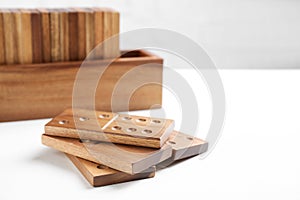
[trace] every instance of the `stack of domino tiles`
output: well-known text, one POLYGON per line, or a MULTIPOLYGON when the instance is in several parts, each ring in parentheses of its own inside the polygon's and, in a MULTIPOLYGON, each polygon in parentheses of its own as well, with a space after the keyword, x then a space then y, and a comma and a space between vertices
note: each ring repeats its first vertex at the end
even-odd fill
POLYGON ((129 181, 154 177, 157 166, 162 163, 170 164, 176 161, 203 153, 207 150, 208 144, 206 141, 200 139, 174 130, 174 121, 170 119, 163 119, 114 113, 79 109, 68 109, 54 118, 45 125, 45 132, 42 136, 42 143, 47 146, 65 153, 92 186, 102 186, 129 181))

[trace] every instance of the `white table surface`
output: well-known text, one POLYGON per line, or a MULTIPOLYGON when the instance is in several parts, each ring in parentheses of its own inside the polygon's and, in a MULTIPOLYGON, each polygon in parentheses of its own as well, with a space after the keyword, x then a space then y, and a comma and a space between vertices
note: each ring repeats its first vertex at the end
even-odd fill
MULTIPOLYGON (((4 123, 0 123, 0 156, 1 160, 0 181, 0 200, 15 199, 108 199, 157 199, 162 196, 174 199, 285 199, 300 199, 300 122, 300 95, 299 91, 300 81, 300 71, 294 70, 221 70, 220 74, 225 88, 226 98, 226 119, 222 135, 216 147, 210 155, 202 160, 196 157, 156 173, 156 178, 97 188, 92 188, 67 158, 63 154, 42 145, 40 137, 43 132, 43 125, 50 119, 4 123)), ((164 103, 169 99, 165 96, 164 103)))

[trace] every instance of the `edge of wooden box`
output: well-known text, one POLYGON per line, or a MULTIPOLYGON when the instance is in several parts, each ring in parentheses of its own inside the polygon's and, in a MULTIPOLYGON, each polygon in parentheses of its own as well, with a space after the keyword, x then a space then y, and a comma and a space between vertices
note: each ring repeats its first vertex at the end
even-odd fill
MULTIPOLYGON (((59 68, 79 68, 83 61, 69 61, 65 62, 55 62, 47 63, 25 64, 0 65, 0 76, 5 76, 6 72, 8 74, 16 72, 17 73, 30 73, 30 72, 40 68, 58 69, 59 68)), ((121 52, 121 57, 115 60, 114 63, 122 64, 131 63, 131 64, 138 63, 145 61, 146 62, 153 61, 153 63, 158 63, 163 64, 163 60, 162 58, 144 50, 125 50, 121 52)), ((61 112, 68 107, 64 108, 57 114, 51 113, 28 113, 28 115, 19 115, 17 108, 11 108, 16 105, 9 105, 10 109, 15 109, 15 112, 13 116, 9 116, 5 113, 0 114, 0 122, 16 121, 23 120, 49 118, 53 117, 61 112)), ((100 63, 104 65, 107 63, 108 64, 113 61, 110 59, 101 59, 103 60, 98 60, 84 61, 89 65, 98 64, 100 63)), ((145 104, 145 107, 141 107, 137 109, 130 109, 133 110, 150 109, 145 104)), ((1 99, 0 95, 0 105, 6 102, 1 99)), ((161 100, 160 101, 160 107, 162 102, 162 95, 160 95, 161 100)), ((5 88, 5 83, 1 83, 0 79, 0 84, 4 84, 2 87, 5 88)), ((6 87, 14 87, 13 85, 6 87)), ((159 108, 159 105, 156 106, 159 108)))

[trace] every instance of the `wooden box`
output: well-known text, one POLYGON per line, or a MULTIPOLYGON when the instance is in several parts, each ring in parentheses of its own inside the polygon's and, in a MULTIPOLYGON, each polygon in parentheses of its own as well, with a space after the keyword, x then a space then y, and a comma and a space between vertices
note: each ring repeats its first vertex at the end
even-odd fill
MULTIPOLYGON (((83 61, 71 61, 69 62, 59 62, 35 64, 0 65, 0 121, 9 121, 33 119, 54 117, 66 109, 72 107, 72 99, 74 80, 83 61)), ((95 108, 98 110, 111 111, 111 97, 115 86, 122 76, 138 66, 141 70, 135 73, 140 85, 144 81, 145 85, 141 86, 132 94, 126 94, 126 90, 114 95, 119 99, 114 111, 121 111, 128 110, 128 102, 122 102, 122 97, 130 95, 129 110, 147 109, 160 106, 162 102, 162 66, 163 60, 159 57, 152 54, 146 51, 139 50, 135 51, 129 51, 123 52, 121 57, 114 61, 106 70, 98 84, 95 94, 95 108)), ((99 63, 105 66, 106 60, 98 60, 96 61, 88 61, 88 67, 93 67, 93 63, 99 66, 99 63)), ((135 84, 135 81, 127 80, 123 84, 128 85, 135 84)), ((84 108, 92 108, 89 104, 84 108)))

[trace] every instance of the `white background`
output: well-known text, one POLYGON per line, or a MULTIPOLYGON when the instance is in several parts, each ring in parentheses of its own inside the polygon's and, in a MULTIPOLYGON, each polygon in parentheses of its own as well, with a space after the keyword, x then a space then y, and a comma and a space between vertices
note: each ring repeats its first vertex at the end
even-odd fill
MULTIPOLYGON (((98 199, 102 198, 119 199, 123 198, 138 199, 156 199, 161 197, 177 199, 189 198, 194 199, 300 199, 300 175, 299 145, 300 135, 300 108, 299 79, 300 71, 296 70, 220 70, 220 75, 223 81, 226 97, 226 119, 221 137, 214 151, 202 161, 197 157, 156 173, 156 178, 93 189, 65 156, 61 153, 41 145, 40 136, 43 132, 43 125, 50 119, 7 123, 0 123, 0 156, 1 160, 0 181, 0 199, 72 199, 98 199)), ((122 23, 121 30, 125 31, 145 27, 157 27, 175 30, 190 37, 204 47, 220 68, 298 68, 300 60, 300 11, 300 2, 291 0, 231 1, 212 0, 190 1, 153 0, 145 1, 135 0, 113 1, 61 1, 0 1, 0 6, 13 7, 28 7, 97 6, 103 5, 113 7, 121 11, 122 23)), ((189 81, 196 82, 203 92, 198 94, 200 111, 200 125, 196 136, 203 137, 208 128, 211 114, 209 97, 202 79, 193 78, 189 81)), ((164 106, 166 114, 180 123, 180 110, 175 99, 168 91, 164 91, 164 106)), ((147 115, 149 111, 140 112, 147 115)))

